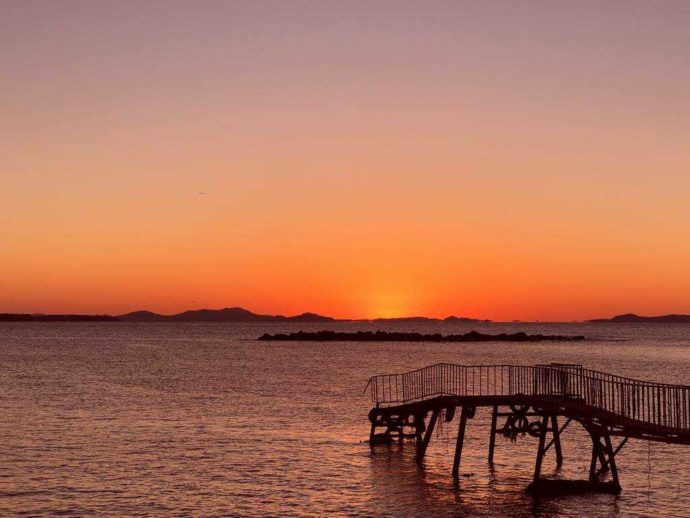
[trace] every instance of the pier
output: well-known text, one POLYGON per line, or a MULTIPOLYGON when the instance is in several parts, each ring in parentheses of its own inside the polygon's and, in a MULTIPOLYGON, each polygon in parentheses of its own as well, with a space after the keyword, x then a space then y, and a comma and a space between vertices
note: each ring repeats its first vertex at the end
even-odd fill
POLYGON ((581 365, 566 364, 520 365, 463 365, 440 363, 402 374, 373 375, 366 386, 374 406, 368 414, 371 425, 370 443, 415 440, 417 462, 422 462, 439 418, 451 423, 457 416, 458 430, 451 475, 458 479, 468 421, 473 419, 478 408, 485 407, 492 413, 487 462, 492 465, 497 434, 515 437, 520 434, 528 434, 538 439, 533 478, 528 490, 536 492, 601 491, 617 493, 621 490, 616 457, 630 439, 690 445, 690 386, 658 383, 631 379, 585 368, 581 365), (575 422, 588 432, 592 445, 588 480, 578 481, 548 480, 541 477, 542 463, 548 451, 553 450, 558 467, 564 462, 560 435, 575 422))

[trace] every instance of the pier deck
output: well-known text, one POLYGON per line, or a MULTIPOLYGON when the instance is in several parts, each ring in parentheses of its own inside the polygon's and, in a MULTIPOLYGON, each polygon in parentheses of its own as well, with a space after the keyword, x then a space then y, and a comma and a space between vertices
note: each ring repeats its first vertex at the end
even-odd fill
POLYGON ((459 427, 453 466, 453 477, 458 477, 467 420, 473 418, 478 407, 491 407, 492 415, 489 449, 489 463, 493 461, 496 434, 511 435, 526 433, 539 438, 532 488, 537 491, 553 488, 552 481, 541 479, 541 465, 546 452, 553 446, 558 466, 563 462, 560 435, 571 422, 578 422, 588 432, 592 442, 592 453, 588 481, 570 486, 605 491, 621 491, 615 457, 629 439, 647 440, 690 445, 690 386, 665 384, 630 379, 569 364, 519 365, 484 365, 472 366, 441 363, 406 373, 373 376, 367 385, 374 406, 369 413, 371 443, 416 438, 417 461, 422 462, 438 418, 451 422, 460 408, 459 427), (612 478, 609 482, 602 482, 602 476, 608 472, 612 478), (499 427, 499 418, 506 418, 503 426, 499 427), (618 445, 614 446, 612 437, 618 437, 618 445))

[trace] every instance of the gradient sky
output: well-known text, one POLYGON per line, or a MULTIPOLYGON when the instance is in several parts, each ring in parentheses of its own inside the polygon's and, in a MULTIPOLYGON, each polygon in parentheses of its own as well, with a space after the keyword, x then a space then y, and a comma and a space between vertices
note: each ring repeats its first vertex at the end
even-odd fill
POLYGON ((343 317, 452 314, 495 319, 571 320, 632 311, 647 314, 690 311, 690 1, 371 2, 56 1, 0 0, 0 311, 118 313, 144 308, 167 313, 199 307, 243 306, 258 312, 292 314, 308 310, 343 317))

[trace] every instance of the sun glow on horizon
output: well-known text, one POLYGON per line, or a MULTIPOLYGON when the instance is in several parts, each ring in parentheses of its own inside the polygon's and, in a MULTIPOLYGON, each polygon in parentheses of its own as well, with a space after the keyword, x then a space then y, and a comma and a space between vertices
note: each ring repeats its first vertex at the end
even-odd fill
POLYGON ((393 318, 410 316, 411 305, 409 298, 397 293, 380 293, 370 296, 370 304, 366 313, 367 318, 375 319, 376 318, 393 318))
POLYGON ((4 44, 3 137, 0 141, 0 312, 89 313, 121 314, 140 308, 169 314, 195 307, 241 306, 259 313, 292 314, 310 311, 342 318, 458 315, 495 320, 574 320, 624 313, 690 313, 690 219, 687 200, 690 189, 690 77, 688 71, 690 10, 641 2, 626 10, 602 3, 593 17, 591 7, 572 2, 561 5, 442 2, 430 9, 423 3, 309 3, 215 2, 200 10, 194 3, 73 1, 62 7, 49 2, 9 2, 0 18, 4 44))

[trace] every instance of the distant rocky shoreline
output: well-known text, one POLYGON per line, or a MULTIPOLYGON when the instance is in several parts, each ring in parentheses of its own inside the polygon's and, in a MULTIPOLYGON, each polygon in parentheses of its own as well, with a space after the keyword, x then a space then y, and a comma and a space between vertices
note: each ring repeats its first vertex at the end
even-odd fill
POLYGON ((436 333, 432 334, 381 331, 371 332, 360 331, 356 332, 342 332, 328 331, 308 332, 300 331, 288 334, 271 334, 267 333, 259 337, 258 340, 265 341, 348 341, 371 342, 386 342, 390 341, 401 342, 487 342, 491 341, 508 342, 572 341, 580 341, 585 340, 585 336, 547 335, 538 334, 530 335, 523 332, 508 334, 504 333, 498 334, 485 334, 474 331, 463 334, 456 334, 444 335, 436 333))
POLYGON ((443 319, 425 317, 419 316, 391 318, 361 319, 347 319, 331 317, 309 312, 291 316, 258 314, 239 307, 230 308, 189 310, 181 313, 170 315, 164 315, 145 310, 133 312, 118 316, 121 320, 129 322, 160 322, 167 321, 174 322, 178 321, 191 322, 253 322, 257 323, 272 322, 299 322, 306 323, 349 322, 363 321, 381 323, 414 323, 418 324, 435 323, 466 323, 491 322, 489 321, 451 315, 443 319))
POLYGON ((659 323, 663 324, 674 323, 681 323, 685 324, 690 323, 690 315, 678 314, 672 314, 656 316, 642 316, 630 313, 628 314, 618 315, 608 319, 593 319, 586 321, 593 323, 659 323))
POLYGON ((290 316, 280 315, 257 314, 240 307, 232 307, 220 309, 206 309, 190 310, 175 314, 167 315, 142 310, 114 316, 106 315, 59 315, 0 313, 0 322, 54 322, 105 321, 112 322, 117 321, 141 323, 152 322, 189 322, 212 323, 312 323, 347 322, 406 323, 410 324, 457 323, 468 323, 491 322, 487 320, 480 320, 452 315, 443 319, 416 316, 410 317, 366 319, 340 319, 308 312, 290 316))
MULTIPOLYGON (((190 310, 174 314, 166 315, 144 310, 118 315, 42 314, 0 313, 0 322, 115 322, 119 321, 136 323, 157 322, 243 323, 321 323, 325 325, 332 322, 369 322, 387 324, 472 324, 495 323, 490 320, 470 318, 452 315, 444 318, 438 318, 418 316, 368 319, 358 319, 336 318, 309 312, 289 316, 281 315, 258 314, 240 307, 230 307, 219 309, 204 309, 190 310)), ((690 324, 690 315, 676 314, 653 316, 642 316, 630 313, 609 318, 592 319, 579 323, 658 323, 662 324, 675 323, 690 324)), ((513 321, 513 323, 534 323, 527 321, 521 322, 513 321)))

